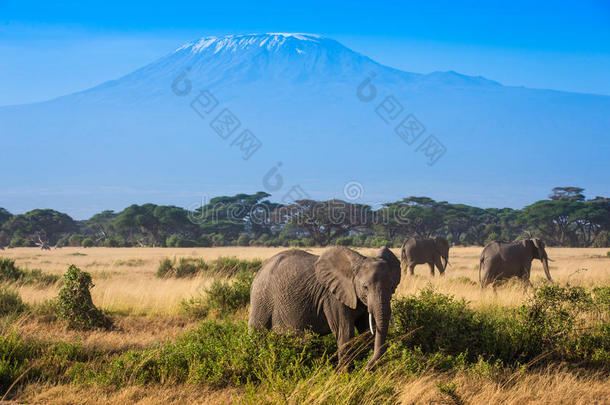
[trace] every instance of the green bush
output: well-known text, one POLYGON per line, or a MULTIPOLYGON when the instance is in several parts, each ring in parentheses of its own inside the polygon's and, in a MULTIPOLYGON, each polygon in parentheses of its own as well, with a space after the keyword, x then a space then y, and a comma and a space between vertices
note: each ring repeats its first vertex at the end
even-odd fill
POLYGON ((208 268, 210 272, 227 277, 233 277, 242 272, 251 273, 257 272, 262 266, 263 261, 261 259, 243 260, 236 257, 220 257, 210 262, 208 268))
POLYGON ((556 285, 547 285, 536 290, 534 295, 528 303, 514 310, 498 309, 484 312, 472 310, 464 300, 457 301, 452 297, 427 289, 412 297, 402 297, 393 301, 393 316, 396 321, 402 347, 409 348, 417 347, 424 353, 440 352, 455 356, 462 354, 471 362, 479 358, 502 361, 506 363, 526 362, 542 355, 551 359, 598 362, 610 366, 610 328, 608 324, 607 290, 590 291, 580 287, 563 287, 556 285))
POLYGON ((199 245, 198 241, 182 238, 180 235, 174 234, 166 238, 166 246, 169 247, 195 247, 199 245))
POLYGON ((254 272, 242 271, 237 276, 235 281, 230 282, 223 279, 215 279, 211 286, 205 289, 202 297, 195 297, 188 300, 183 300, 181 304, 184 312, 188 315, 195 318, 205 318, 211 311, 215 312, 218 316, 224 316, 235 313, 239 309, 244 308, 249 304, 250 294, 250 288, 254 276, 254 272))
POLYGON ((24 272, 19 268, 15 264, 15 260, 8 258, 0 258, 0 281, 7 282, 12 282, 16 281, 22 277, 24 272))
POLYGON ((68 269, 63 278, 63 285, 59 292, 57 299, 58 317, 68 322, 68 327, 75 329, 108 328, 111 326, 110 320, 93 304, 90 293, 90 288, 94 286, 90 274, 79 269, 78 267, 71 265, 68 269))
POLYGON ((68 246, 69 244, 69 238, 68 236, 64 236, 60 238, 59 238, 56 244, 56 246, 61 247, 68 246))
POLYGON ((4 316, 9 314, 20 313, 24 311, 27 307, 23 302, 21 298, 17 292, 0 288, 0 316, 4 316))
POLYGON ((126 246, 126 243, 124 239, 116 237, 110 237, 105 240, 103 244, 104 247, 121 247, 126 246))
POLYGON ((4 393, 14 382, 17 378, 27 371, 29 362, 38 357, 40 353, 38 348, 31 344, 28 344, 15 334, 8 334, 6 335, 0 335, 0 390, 4 393))
POLYGON ((227 244, 227 242, 224 235, 222 234, 212 234, 211 241, 212 245, 215 246, 226 246, 227 244))
POLYGON ((339 237, 335 239, 334 244, 340 246, 354 246, 353 236, 346 236, 344 237, 339 237))
POLYGON ((249 246, 250 242, 250 236, 247 234, 242 234, 244 233, 240 234, 236 242, 238 246, 249 246))
POLYGON ((90 238, 84 238, 81 243, 81 245, 83 248, 87 248, 95 246, 95 245, 94 241, 90 238))
POLYGON ((59 276, 52 274, 44 273, 38 269, 31 269, 33 270, 26 269, 24 270, 16 266, 14 260, 9 258, 0 258, 0 282, 16 283, 21 285, 40 284, 44 286, 53 284, 59 280, 59 276))
POLYGON ((160 278, 175 277, 192 277, 203 272, 213 275, 228 277, 232 277, 242 272, 252 273, 258 271, 262 265, 262 260, 258 259, 246 260, 242 260, 235 257, 220 257, 207 263, 202 258, 182 258, 178 260, 166 258, 161 261, 155 275, 160 278))
POLYGON ((29 381, 51 381, 55 383, 75 379, 69 374, 76 364, 82 364, 91 359, 91 355, 86 353, 80 345, 64 342, 49 343, 30 339, 25 340, 15 333, 0 334, 0 391, 6 395, 9 387, 13 386, 12 392, 19 386, 25 384, 29 381))
POLYGON ((79 234, 74 234, 69 237, 69 242, 70 246, 78 247, 82 246, 82 243, 84 239, 84 236, 79 234))
POLYGON ((337 350, 333 338, 309 336, 302 338, 265 332, 249 331, 246 322, 240 321, 236 323, 208 321, 202 323, 199 328, 182 336, 174 343, 161 344, 155 348, 141 351, 129 351, 113 359, 97 378, 104 382, 120 386, 135 383, 162 383, 166 384, 195 383, 218 387, 243 384, 259 381, 270 374, 279 379, 297 375, 304 375, 337 350))
POLYGON ((203 271, 208 270, 208 265, 201 259, 185 258, 181 258, 177 261, 174 259, 165 258, 160 263, 156 273, 157 277, 161 278, 176 277, 174 278, 192 277, 203 271))

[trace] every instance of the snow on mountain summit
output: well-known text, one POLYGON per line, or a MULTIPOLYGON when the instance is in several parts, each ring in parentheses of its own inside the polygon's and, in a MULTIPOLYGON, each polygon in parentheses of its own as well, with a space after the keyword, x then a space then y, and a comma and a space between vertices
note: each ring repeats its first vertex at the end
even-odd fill
POLYGON ((266 34, 252 34, 230 35, 220 37, 210 36, 204 37, 198 40, 184 45, 176 50, 176 52, 187 50, 194 54, 210 50, 214 53, 218 53, 222 51, 230 51, 235 52, 259 48, 263 48, 271 51, 276 50, 283 46, 292 45, 296 45, 301 41, 307 41, 319 44, 323 41, 327 42, 332 41, 313 34, 297 33, 268 33, 266 34))

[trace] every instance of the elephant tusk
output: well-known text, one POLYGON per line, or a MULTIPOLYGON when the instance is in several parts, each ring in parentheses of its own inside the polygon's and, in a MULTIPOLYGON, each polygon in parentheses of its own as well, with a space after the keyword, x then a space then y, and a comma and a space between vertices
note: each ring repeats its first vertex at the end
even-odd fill
POLYGON ((370 331, 372 335, 375 335, 375 332, 373 326, 373 317, 371 313, 369 313, 369 323, 370 331))

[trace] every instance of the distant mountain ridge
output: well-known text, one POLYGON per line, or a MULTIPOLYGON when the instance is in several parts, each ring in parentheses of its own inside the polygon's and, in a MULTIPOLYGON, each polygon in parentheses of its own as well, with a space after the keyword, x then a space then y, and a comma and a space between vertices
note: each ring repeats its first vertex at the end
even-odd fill
POLYGON ((334 40, 311 34, 270 33, 206 37, 180 46, 175 51, 127 75, 83 91, 36 104, 0 107, 0 129, 5 146, 13 151, 0 162, 1 171, 12 174, 3 180, 5 206, 19 212, 24 207, 53 206, 74 214, 94 212, 97 206, 120 208, 134 201, 133 194, 151 202, 189 205, 201 194, 225 194, 263 190, 263 176, 280 161, 285 185, 272 193, 279 201, 291 185, 299 184, 314 198, 343 198, 343 185, 351 180, 361 183, 365 191, 360 201, 371 203, 409 195, 428 195, 439 200, 458 200, 481 206, 517 206, 543 196, 552 186, 574 184, 601 195, 608 195, 608 132, 610 125, 610 97, 504 86, 487 78, 462 75, 456 72, 410 73, 384 66, 334 40), (224 140, 209 124, 225 108, 239 120, 239 130, 224 140), (263 145, 249 160, 243 160, 234 139, 247 128, 263 145), (204 90, 218 102, 217 110, 202 118, 191 106, 204 90), (442 143, 445 153, 432 167, 420 144, 430 136, 442 143), (420 137, 400 132, 399 125, 414 117, 423 131, 420 137), (357 95, 362 85, 376 94, 370 101, 357 95), (44 198, 37 190, 90 190, 89 192, 53 191, 44 198), (177 82, 185 92, 175 92, 177 82))

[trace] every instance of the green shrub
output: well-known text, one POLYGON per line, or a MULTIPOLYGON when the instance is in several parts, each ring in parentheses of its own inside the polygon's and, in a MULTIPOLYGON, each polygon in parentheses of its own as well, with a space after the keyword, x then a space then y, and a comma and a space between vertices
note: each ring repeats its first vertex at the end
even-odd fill
POLYGON ((156 276, 160 278, 177 277, 175 278, 192 277, 200 272, 208 269, 207 264, 201 259, 185 258, 181 258, 177 261, 165 257, 160 263, 156 273, 156 276))
POLYGON ((23 275, 23 271, 15 265, 15 260, 8 258, 0 258, 0 281, 7 282, 13 282, 19 280, 23 275))
POLYGON ((68 246, 69 244, 69 238, 68 236, 64 236, 60 238, 59 238, 56 244, 56 246, 61 247, 68 246))
POLYGON ((269 374, 279 379, 296 375, 301 376, 313 369, 337 350, 333 339, 326 337, 322 338, 308 335, 302 338, 265 332, 249 331, 246 322, 208 321, 202 323, 198 329, 187 333, 172 343, 161 344, 155 348, 141 351, 129 351, 113 359, 97 378, 104 382, 120 386, 136 382, 143 383, 162 383, 166 384, 195 383, 218 387, 243 384, 259 381, 269 374))
POLYGON ((240 234, 236 242, 238 246, 249 246, 250 242, 250 236, 247 234, 242 234, 244 233, 240 234))
POLYGON ((353 236, 346 236, 344 237, 339 237, 335 239, 334 243, 335 245, 344 246, 354 246, 353 236))
POLYGON ((258 259, 248 260, 242 260, 235 257, 220 257, 207 263, 202 258, 182 258, 178 260, 166 258, 161 261, 155 275, 160 278, 175 277, 192 277, 202 272, 225 277, 233 277, 242 272, 252 273, 258 271, 262 265, 262 260, 258 259))
POLYGON ((605 290, 590 291, 580 287, 563 287, 556 285, 548 285, 537 289, 528 303, 514 310, 499 309, 482 312, 471 309, 465 300, 457 301, 452 297, 437 293, 431 289, 422 290, 417 296, 397 298, 393 303, 393 316, 396 321, 401 346, 409 349, 416 347, 427 353, 440 352, 455 356, 465 354, 469 362, 482 358, 488 360, 499 360, 507 363, 526 362, 542 355, 549 359, 596 362, 610 367, 610 328, 608 324, 608 309, 606 301, 610 293, 605 290))
POLYGON ((117 237, 109 237, 104 241, 103 246, 106 247, 119 247, 126 246, 126 242, 122 239, 117 237))
POLYGON ((95 245, 94 241, 90 238, 84 238, 81 243, 81 245, 83 248, 87 248, 95 246, 95 245))
POLYGON ((243 260, 236 257, 220 257, 210 262, 208 267, 210 272, 227 277, 232 277, 244 272, 249 273, 255 273, 261 268, 263 263, 261 259, 243 260))
POLYGON ((156 276, 159 278, 163 278, 167 277, 173 273, 174 269, 175 258, 173 262, 170 258, 166 258, 162 260, 161 261, 157 269, 156 276))
POLYGON ((225 240, 225 236, 222 234, 213 234, 211 238, 211 242, 213 246, 225 246, 227 245, 227 241, 225 240))
POLYGON ((63 285, 59 292, 57 300, 58 318, 68 321, 68 327, 76 329, 107 328, 111 327, 110 320, 93 304, 90 293, 90 288, 94 286, 90 274, 79 269, 78 267, 71 265, 68 269, 63 278, 63 285))
POLYGON ((407 335, 404 342, 407 347, 415 346, 421 348, 425 354, 440 351, 454 355, 469 353, 472 359, 490 349, 489 340, 493 341, 495 331, 478 313, 470 309, 465 300, 457 301, 451 297, 438 293, 429 288, 412 297, 402 297, 394 301, 392 313, 400 335, 407 335), (488 343, 487 347, 480 346, 483 341, 488 343))
POLYGON ((23 275, 18 281, 22 284, 26 285, 37 284, 41 286, 48 286, 56 283, 60 279, 60 275, 45 273, 38 269, 34 269, 30 270, 25 268, 23 275))
POLYGON ((69 237, 69 242, 70 246, 74 246, 77 247, 82 246, 82 243, 84 239, 84 236, 79 234, 74 234, 69 237))
POLYGON ((166 238, 166 246, 169 247, 194 247, 199 245, 198 241, 183 238, 176 234, 174 234, 166 238))
POLYGON ((223 279, 215 279, 210 287, 206 288, 201 296, 181 301, 183 312, 192 317, 198 319, 207 317, 211 311, 222 317, 231 314, 240 309, 245 307, 249 304, 250 294, 250 288, 254 276, 254 272, 242 271, 237 276, 235 281, 230 282, 223 279))
POLYGON ((27 372, 28 364, 34 359, 38 358, 40 354, 39 348, 25 342, 17 334, 9 334, 5 335, 0 335, 0 390, 4 393, 15 381, 18 377, 27 372))
POLYGON ((13 386, 12 390, 32 380, 39 381, 50 381, 55 383, 75 379, 69 373, 77 363, 91 360, 91 355, 86 353, 80 345, 64 342, 57 342, 53 343, 37 341, 30 339, 25 340, 15 333, 0 334, 0 391, 6 395, 9 387, 13 386))
POLYGON ((0 316, 4 316, 10 314, 23 312, 27 308, 26 306, 17 292, 0 288, 0 316))
POLYGON ((0 258, 0 282, 10 282, 22 285, 39 284, 45 286, 53 284, 59 280, 59 276, 52 274, 44 273, 38 269, 31 269, 33 270, 26 269, 24 270, 16 266, 13 259, 5 258, 0 258))

